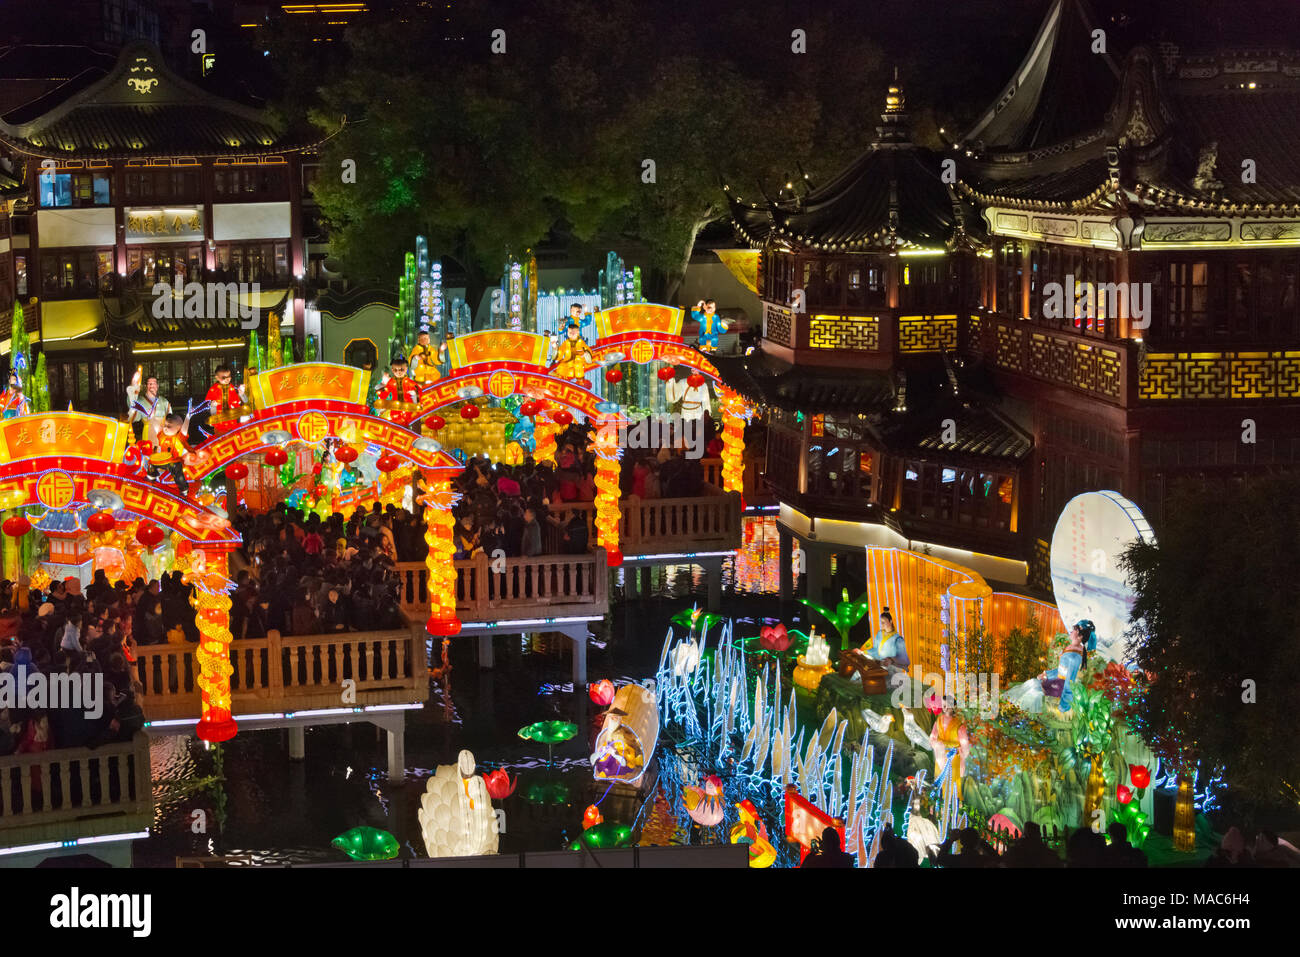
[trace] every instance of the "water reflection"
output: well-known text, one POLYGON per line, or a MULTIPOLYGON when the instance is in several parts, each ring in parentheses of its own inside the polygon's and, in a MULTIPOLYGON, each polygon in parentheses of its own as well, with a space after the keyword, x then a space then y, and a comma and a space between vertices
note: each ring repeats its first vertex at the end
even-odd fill
MULTIPOLYGON (((500 853, 562 849, 580 834, 584 808, 599 801, 603 820, 642 827, 646 842, 707 843, 724 842, 735 808, 721 825, 706 829, 692 823, 681 804, 677 775, 641 792, 593 780, 589 758, 603 713, 571 679, 569 641, 523 635, 497 637, 493 670, 477 669, 472 641, 452 641, 449 696, 440 682, 432 682, 425 709, 406 712, 404 787, 389 783, 385 734, 368 723, 314 727, 306 732, 305 761, 289 761, 287 731, 245 732, 221 748, 218 776, 213 754, 194 738, 163 738, 152 744, 151 760, 158 802, 151 837, 135 843, 136 866, 174 866, 177 858, 238 857, 242 863, 301 863, 344 859, 329 841, 351 828, 367 824, 393 833, 406 856, 425 856, 416 815, 426 782, 438 765, 455 763, 461 748, 473 752, 481 774, 500 767, 520 780, 514 793, 494 804, 505 811, 500 853), (580 729, 573 739, 553 748, 517 737, 518 728, 552 718, 572 722, 580 729)), ((699 566, 680 565, 648 569, 651 587, 638 598, 624 598, 622 588, 608 620, 590 623, 589 680, 639 681, 653 675, 670 618, 688 602, 705 600, 707 582, 699 566)), ((763 619, 778 617, 779 544, 773 516, 745 517, 744 548, 724 563, 723 612, 738 619, 737 634, 755 634, 763 619)), ((657 761, 689 767, 690 755, 677 755, 671 742, 661 738, 657 761)), ((801 621, 802 606, 786 607, 788 625, 801 621)))

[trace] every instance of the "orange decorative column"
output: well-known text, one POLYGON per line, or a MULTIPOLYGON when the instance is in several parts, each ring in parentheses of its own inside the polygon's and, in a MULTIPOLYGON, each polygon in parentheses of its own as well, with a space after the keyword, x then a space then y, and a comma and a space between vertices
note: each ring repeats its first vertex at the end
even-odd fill
POLYGON ((456 570, 454 564, 455 547, 453 542, 454 520, 451 510, 459 500, 460 495, 452 490, 449 477, 434 477, 426 480, 427 490, 420 500, 423 505, 426 527, 425 538, 428 548, 426 563, 428 571, 428 591, 431 613, 426 626, 430 635, 453 636, 460 632, 462 624, 456 615, 456 570))
POLYGON ((724 491, 741 493, 743 508, 744 474, 744 429, 749 413, 748 405, 741 396, 729 390, 720 390, 723 419, 722 479, 724 491))
POLYGON ((620 460, 622 452, 620 441, 620 428, 624 420, 617 403, 603 402, 597 406, 600 413, 597 418, 595 437, 596 470, 595 520, 598 544, 606 550, 608 567, 616 567, 622 564, 623 558, 619 545, 620 503, 620 460))
POLYGON ((552 418, 550 412, 542 411, 536 416, 534 430, 535 448, 533 454, 533 458, 536 463, 549 463, 554 465, 557 445, 556 436, 561 427, 552 418))
POLYGON ((228 558, 226 553, 193 549, 177 558, 177 566, 183 570, 184 581, 195 586, 196 591, 190 602, 196 610, 196 623, 201 636, 196 654, 200 669, 197 681, 202 697, 201 716, 195 731, 201 740, 216 743, 225 741, 235 736, 238 728, 232 714, 230 678, 233 671, 229 657, 229 648, 233 637, 229 627, 230 593, 235 584, 228 578, 228 558))

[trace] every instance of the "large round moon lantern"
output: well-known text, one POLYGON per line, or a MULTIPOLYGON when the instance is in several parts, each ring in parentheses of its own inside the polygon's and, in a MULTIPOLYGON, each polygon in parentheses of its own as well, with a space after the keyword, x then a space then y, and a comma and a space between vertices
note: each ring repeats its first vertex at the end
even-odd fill
POLYGON ((1119 558, 1133 542, 1142 541, 1154 543, 1155 537, 1150 525, 1135 504, 1113 490, 1083 493, 1068 502, 1059 517, 1052 536, 1050 558, 1053 587, 1058 608, 1067 628, 1082 619, 1091 620, 1096 625, 1097 651, 1104 659, 1124 661, 1124 632, 1130 628, 1129 617, 1135 598, 1118 563, 1119 558))

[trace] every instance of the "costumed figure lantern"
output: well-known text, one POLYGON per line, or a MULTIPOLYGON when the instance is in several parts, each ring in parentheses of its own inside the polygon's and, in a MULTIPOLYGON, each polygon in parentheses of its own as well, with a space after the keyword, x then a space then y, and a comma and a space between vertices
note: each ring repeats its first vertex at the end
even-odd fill
POLYGON ((172 409, 168 400, 160 395, 158 391, 159 384, 157 377, 151 376, 143 381, 143 392, 141 387, 143 368, 138 366, 127 389, 128 423, 142 423, 144 439, 151 441, 163 431, 163 426, 172 409))
POLYGON ((217 367, 212 385, 206 395, 210 414, 209 421, 215 434, 220 435, 227 433, 237 428, 244 409, 244 399, 241 388, 232 385, 232 372, 228 364, 217 367))
POLYGON ((716 311, 716 302, 712 299, 699 300, 692 312, 692 319, 698 323, 698 347, 701 352, 712 352, 717 350, 720 333, 727 331, 729 325, 716 311))
POLYGON ((565 327, 563 337, 555 348, 555 358, 551 373, 557 377, 576 382, 584 379, 589 369, 595 366, 594 358, 590 348, 580 334, 579 325, 571 318, 565 327))
POLYGON ((446 346, 444 342, 435 349, 431 344, 429 332, 421 330, 417 335, 417 342, 410 352, 410 375, 421 386, 437 382, 441 377, 438 364, 446 359, 446 346))
POLYGON ((5 420, 30 413, 29 406, 23 391, 23 383, 18 370, 10 371, 8 388, 4 400, 2 415, 5 420))
POLYGON ((654 692, 640 685, 630 684, 618 689, 611 707, 606 713, 604 723, 597 739, 591 761, 596 779, 636 784, 641 780, 653 756, 659 730, 659 716, 654 692))
POLYGON ((408 376, 408 364, 405 356, 397 355, 392 360, 390 366, 391 375, 380 389, 375 406, 376 410, 396 425, 407 426, 419 412, 419 384, 408 376))

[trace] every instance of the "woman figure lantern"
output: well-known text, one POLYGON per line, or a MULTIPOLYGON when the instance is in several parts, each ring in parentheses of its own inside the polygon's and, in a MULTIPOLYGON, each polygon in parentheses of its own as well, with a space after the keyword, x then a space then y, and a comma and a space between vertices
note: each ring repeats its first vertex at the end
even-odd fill
POLYGON ((23 385, 19 373, 16 369, 10 372, 8 387, 5 395, 2 414, 4 419, 8 419, 28 414, 30 410, 27 400, 23 392, 23 385))

